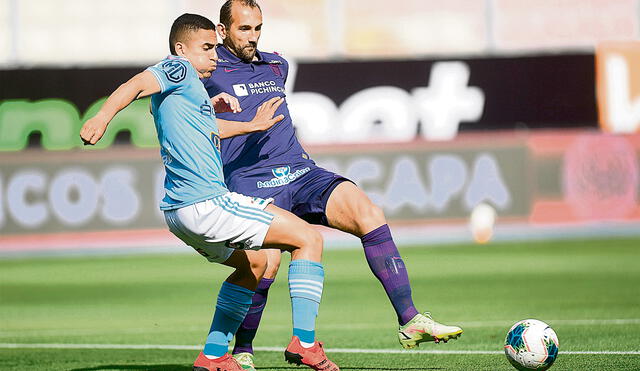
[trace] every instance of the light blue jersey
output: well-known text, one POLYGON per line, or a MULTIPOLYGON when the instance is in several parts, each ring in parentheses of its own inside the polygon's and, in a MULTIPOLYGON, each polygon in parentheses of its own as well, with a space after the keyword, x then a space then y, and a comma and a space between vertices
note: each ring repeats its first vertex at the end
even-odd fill
POLYGON ((152 111, 161 148, 160 153, 164 163, 166 172, 164 185, 166 194, 160 204, 162 210, 178 209, 228 192, 224 181, 220 151, 220 140, 214 112, 208 94, 198 76, 196 71, 187 59, 170 55, 164 60, 146 69, 154 74, 161 88, 161 92, 153 95, 151 99, 152 111))

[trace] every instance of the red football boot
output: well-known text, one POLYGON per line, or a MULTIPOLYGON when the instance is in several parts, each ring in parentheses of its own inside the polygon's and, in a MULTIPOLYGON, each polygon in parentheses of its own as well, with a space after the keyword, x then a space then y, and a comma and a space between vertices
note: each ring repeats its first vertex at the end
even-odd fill
POLYGON ((238 364, 236 360, 228 353, 221 357, 220 358, 212 359, 207 358, 201 351, 193 366, 193 371, 243 371, 242 367, 238 364))
POLYGON ((329 371, 339 371, 339 367, 328 359, 325 354, 323 348, 323 343, 316 341, 313 347, 309 348, 304 348, 300 343, 298 336, 293 336, 291 341, 285 351, 285 360, 290 363, 299 365, 303 364, 308 366, 314 370, 329 371))

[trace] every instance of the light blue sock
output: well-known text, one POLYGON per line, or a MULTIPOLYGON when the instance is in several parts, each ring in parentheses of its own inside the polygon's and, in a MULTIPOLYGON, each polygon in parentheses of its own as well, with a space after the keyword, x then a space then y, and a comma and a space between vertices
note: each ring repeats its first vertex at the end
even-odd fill
POLYGON ((309 343, 314 343, 315 339, 315 321, 318 314, 318 310, 321 299, 323 287, 324 271, 321 263, 314 262, 307 260, 293 260, 289 266, 289 288, 292 305, 293 329, 293 335, 298 337, 302 342, 309 343))
POLYGON ((227 353, 229 344, 248 311, 251 304, 254 292, 243 287, 224 281, 218 295, 217 304, 209 334, 206 340, 203 352, 206 356, 221 357, 227 353))

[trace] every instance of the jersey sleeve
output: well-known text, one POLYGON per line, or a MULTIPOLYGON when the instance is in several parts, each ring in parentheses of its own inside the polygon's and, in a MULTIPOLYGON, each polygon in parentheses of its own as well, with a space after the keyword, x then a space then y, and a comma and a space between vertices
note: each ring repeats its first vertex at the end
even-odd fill
POLYGON ((289 64, 287 60, 283 58, 281 58, 282 62, 283 62, 282 67, 283 78, 285 83, 286 83, 288 77, 289 69, 289 64))
POLYGON ((157 79, 161 89, 161 93, 177 91, 185 85, 188 71, 188 67, 184 61, 178 60, 166 60, 153 66, 147 68, 157 79))

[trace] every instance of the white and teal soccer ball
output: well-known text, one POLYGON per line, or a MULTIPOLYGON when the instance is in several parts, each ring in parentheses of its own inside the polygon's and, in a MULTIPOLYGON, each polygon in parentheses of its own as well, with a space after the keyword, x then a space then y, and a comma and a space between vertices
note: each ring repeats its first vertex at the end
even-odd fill
POLYGON ((519 370, 545 370, 549 369, 557 358, 559 346, 559 342, 556 334, 552 328, 544 322, 534 319, 527 319, 518 322, 513 325, 507 334, 505 341, 504 350, 507 358, 514 367, 519 370))

